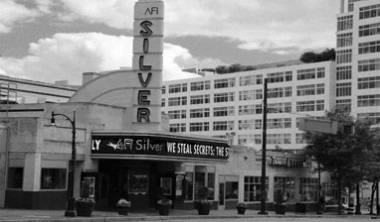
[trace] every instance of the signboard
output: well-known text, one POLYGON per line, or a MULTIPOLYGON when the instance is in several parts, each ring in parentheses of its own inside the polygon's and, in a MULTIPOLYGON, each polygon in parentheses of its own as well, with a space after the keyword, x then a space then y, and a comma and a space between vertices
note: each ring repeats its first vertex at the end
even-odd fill
POLYGON ((133 54, 132 65, 133 73, 138 79, 140 84, 134 89, 133 110, 133 123, 146 125, 150 123, 159 123, 161 116, 161 93, 163 57, 163 33, 164 3, 161 1, 153 1, 141 0, 136 2, 134 10, 134 29, 133 33, 134 37, 133 44, 133 54))
POLYGON ((222 143, 201 141, 186 139, 174 138, 167 136, 140 136, 133 135, 129 136, 92 136, 92 154, 118 154, 151 155, 176 156, 219 159, 228 159, 229 155, 229 147, 227 143, 222 143))
POLYGON ((270 163, 271 166, 276 166, 293 167, 300 167, 300 168, 304 167, 304 161, 300 159, 284 157, 273 157, 272 155, 270 163))
POLYGON ((316 119, 304 118, 306 119, 302 119, 302 120, 300 123, 299 129, 305 131, 321 132, 322 133, 336 134, 338 130, 338 123, 337 121, 333 121, 322 119, 316 119))

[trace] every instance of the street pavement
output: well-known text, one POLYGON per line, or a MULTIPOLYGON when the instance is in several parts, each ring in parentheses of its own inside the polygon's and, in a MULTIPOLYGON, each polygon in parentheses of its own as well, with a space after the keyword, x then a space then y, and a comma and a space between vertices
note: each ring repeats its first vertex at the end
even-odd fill
POLYGON ((64 217, 64 210, 32 210, 0 209, 0 221, 5 222, 85 222, 138 221, 165 221, 165 220, 173 222, 178 221, 196 222, 217 221, 226 222, 230 221, 239 222, 246 222, 250 221, 261 222, 299 221, 311 222, 324 221, 328 222, 359 221, 377 220, 380 222, 380 215, 378 216, 365 214, 361 215, 346 215, 348 214, 338 215, 335 213, 327 213, 319 215, 314 212, 310 212, 305 214, 296 214, 292 212, 288 212, 284 215, 277 215, 270 211, 269 210, 268 215, 260 215, 256 210, 247 210, 244 215, 239 215, 236 210, 212 210, 209 215, 198 215, 197 210, 171 210, 169 216, 159 216, 157 211, 153 209, 146 212, 131 212, 126 216, 120 216, 116 211, 94 211, 91 217, 64 217))

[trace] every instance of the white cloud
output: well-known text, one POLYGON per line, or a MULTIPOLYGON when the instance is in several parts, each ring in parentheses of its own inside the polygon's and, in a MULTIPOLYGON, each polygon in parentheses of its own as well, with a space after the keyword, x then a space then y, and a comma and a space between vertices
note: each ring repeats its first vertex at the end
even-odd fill
MULTIPOLYGON (((252 49, 273 52, 280 51, 285 54, 288 48, 297 48, 301 51, 308 49, 335 47, 335 16, 338 12, 339 1, 323 0, 293 0, 289 1, 277 0, 236 0, 232 1, 212 0, 193 0, 189 1, 181 0, 165 0, 165 36, 173 35, 182 36, 189 35, 220 36, 233 38, 245 42, 239 46, 243 49, 252 49)), ((80 19, 93 23, 103 23, 109 26, 122 29, 132 29, 134 0, 61 0, 70 14, 66 14, 61 18, 80 19)))
POLYGON ((69 20, 81 19, 87 22, 92 23, 103 23, 111 27, 122 29, 127 28, 131 28, 133 23, 133 11, 134 1, 128 0, 79 0, 61 0, 66 8, 68 13, 64 14, 60 14, 60 18, 66 21, 69 20))
MULTIPOLYGON (((82 76, 82 72, 98 72, 118 69, 121 67, 131 67, 132 62, 132 38, 124 36, 112 36, 99 33, 75 33, 67 34, 56 34, 51 38, 40 39, 37 43, 30 44, 29 55, 20 59, 6 57, 2 57, 0 61, 0 68, 4 70, 8 75, 17 77, 37 80, 47 82, 54 82, 58 80, 69 80, 69 84, 81 84, 82 76)), ((194 60, 188 51, 182 47, 169 44, 165 44, 163 80, 169 80, 192 77, 193 75, 181 71, 182 67, 175 62, 177 60, 194 60)))
POLYGON ((6 33, 10 32, 13 27, 19 22, 29 21, 36 17, 40 15, 40 14, 37 10, 31 9, 26 8, 26 7, 11 0, 1 0, 0 3, 0 33, 6 33))

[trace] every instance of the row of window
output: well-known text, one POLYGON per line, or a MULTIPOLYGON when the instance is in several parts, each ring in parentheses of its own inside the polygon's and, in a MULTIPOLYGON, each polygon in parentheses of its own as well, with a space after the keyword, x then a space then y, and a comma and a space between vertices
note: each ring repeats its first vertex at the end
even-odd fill
POLYGON ((376 94, 372 95, 362 95, 357 97, 358 107, 367 107, 376 106, 380 106, 380 94, 376 94))
POLYGON ((358 71, 361 72, 372 71, 376 70, 380 70, 380 58, 376 58, 378 59, 374 59, 362 60, 358 62, 358 71))
POLYGON ((359 19, 364 19, 376 17, 380 16, 380 4, 375 4, 377 5, 373 5, 360 8, 359 17, 359 19))
POLYGON ((359 119, 365 119, 369 120, 371 124, 380 124, 380 112, 374 112, 372 113, 359 113, 358 116, 359 119))
MULTIPOLYGON (((320 68, 315 68, 299 70, 297 72, 297 78, 298 80, 318 78, 323 78, 325 75, 325 67, 318 67, 320 68)), ((293 80, 292 71, 286 71, 282 72, 268 73, 267 75, 268 83, 274 83, 291 81, 293 80)), ((263 75, 261 74, 254 75, 244 76, 239 77, 239 85, 241 86, 258 85, 263 83, 263 75)), ((235 78, 224 78, 214 80, 214 89, 228 88, 235 87, 235 78)), ((204 81, 198 81, 190 83, 190 91, 194 91, 211 90, 211 80, 206 80, 204 81)), ((168 93, 176 93, 187 92, 188 88, 187 83, 177 83, 168 85, 168 93)), ((166 94, 166 86, 162 86, 162 94, 166 94)))
POLYGON ((342 83, 337 83, 336 86, 336 96, 338 97, 347 96, 351 96, 351 82, 346 82, 342 83))
POLYGON ((337 47, 343 47, 352 46, 353 39, 352 37, 352 33, 344 33, 342 34, 338 34, 337 37, 337 47))
MULTIPOLYGON (((40 189, 43 190, 49 190, 53 189, 54 190, 58 189, 62 190, 66 189, 66 185, 67 171, 66 169, 46 168, 42 168, 41 170, 40 189)), ((8 180, 7 187, 10 189, 22 189, 23 183, 24 172, 24 168, 20 167, 10 167, 8 170, 8 180)))
MULTIPOLYGON (((240 134, 242 135, 238 135, 238 145, 245 146, 251 146, 255 144, 261 144, 262 140, 262 135, 260 134, 240 134)), ((272 135, 269 139, 269 143, 268 142, 268 134, 267 137, 267 144, 271 143, 272 144, 276 144, 276 142, 280 142, 283 144, 288 144, 288 143, 291 139, 291 137, 288 137, 288 134, 284 134, 283 136, 279 136, 279 134, 270 134, 272 135)), ((306 138, 304 133, 296 133, 296 144, 306 144, 307 142, 306 138)))
POLYGON ((353 28, 353 16, 351 15, 347 15, 349 16, 343 16, 338 18, 337 23, 337 29, 338 31, 349 30, 353 28))
POLYGON ((375 77, 371 77, 359 78, 358 81, 358 89, 365 89, 380 88, 380 76, 373 76, 375 77))
POLYGON ((347 63, 351 63, 352 61, 352 49, 347 49, 345 50, 340 50, 336 52, 336 63, 338 64, 347 63))
POLYGON ((380 23, 376 23, 367 25, 359 26, 359 37, 363 37, 367 36, 378 35, 380 34, 380 23))
POLYGON ((359 43, 359 54, 363 54, 374 53, 380 52, 380 41, 371 41, 373 42, 359 43))
MULTIPOLYGON (((304 96, 321 94, 325 94, 325 87, 324 82, 320 84, 316 84, 304 85, 297 86, 297 96, 304 96)), ((239 91, 239 101, 258 100, 263 99, 263 90, 258 89, 256 90, 249 90, 239 91)), ((273 98, 292 97, 292 87, 280 87, 268 89, 267 96, 268 94, 268 98, 273 98)), ((222 93, 215 93, 214 95, 213 102, 216 103, 233 102, 235 97, 235 92, 224 92, 222 93)), ((205 95, 194 95, 190 96, 190 105, 207 104, 211 103, 210 97, 210 93, 205 95)), ((180 106, 187 105, 187 99, 186 95, 181 97, 170 97, 168 100, 168 107, 176 106, 180 106)), ((161 104, 162 107, 165 107, 165 98, 163 98, 161 104)), ((280 109, 282 113, 283 112, 287 112, 286 110, 280 109)))

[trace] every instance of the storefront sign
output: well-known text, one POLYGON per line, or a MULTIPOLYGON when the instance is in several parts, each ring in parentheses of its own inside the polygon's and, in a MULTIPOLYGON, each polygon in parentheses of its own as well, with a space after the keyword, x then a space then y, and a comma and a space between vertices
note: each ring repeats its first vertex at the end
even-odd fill
POLYGON ((161 98, 156 95, 161 95, 161 83, 163 56, 162 58, 163 48, 163 16, 164 5, 162 1, 141 1, 136 2, 134 12, 135 16, 134 29, 133 54, 133 59, 132 66, 134 73, 138 78, 140 84, 136 88, 134 93, 135 97, 133 107, 133 122, 139 124, 156 123, 160 123, 160 108, 161 98))
POLYGON ((300 159, 284 157, 271 157, 270 165, 273 166, 277 166, 294 167, 304 167, 304 161, 300 159))
POLYGON ((92 138, 92 154, 138 154, 179 156, 186 157, 211 158, 216 159, 228 159, 229 155, 229 146, 225 143, 207 142, 166 137, 148 136, 122 136, 108 137, 96 136, 92 138))

